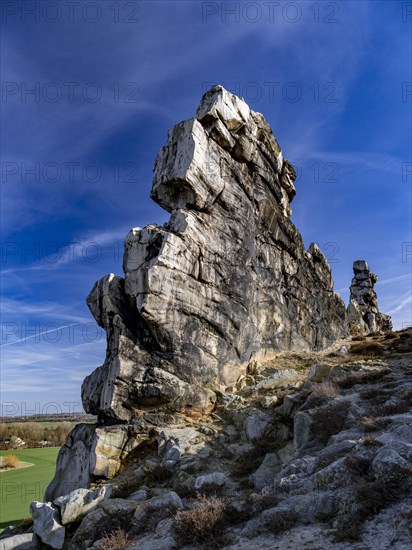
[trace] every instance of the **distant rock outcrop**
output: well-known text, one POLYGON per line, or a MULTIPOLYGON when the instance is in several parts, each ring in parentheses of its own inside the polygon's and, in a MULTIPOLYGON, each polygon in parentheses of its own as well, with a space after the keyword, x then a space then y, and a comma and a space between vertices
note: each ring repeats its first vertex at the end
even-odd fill
POLYGON ((358 260, 353 263, 354 277, 350 289, 350 302, 348 308, 348 321, 349 329, 353 332, 358 332, 361 334, 365 334, 373 332, 384 332, 392 330, 392 322, 390 316, 379 312, 377 296, 374 287, 377 281, 377 275, 370 272, 369 266, 365 260, 358 260))

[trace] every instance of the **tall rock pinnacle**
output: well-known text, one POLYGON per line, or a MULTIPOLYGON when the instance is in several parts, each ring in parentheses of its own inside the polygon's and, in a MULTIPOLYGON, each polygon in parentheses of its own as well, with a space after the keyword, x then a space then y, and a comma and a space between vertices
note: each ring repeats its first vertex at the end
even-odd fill
POLYGON ((348 308, 348 323, 351 331, 358 331, 362 334, 374 332, 383 332, 392 330, 392 322, 390 317, 380 312, 378 306, 377 296, 374 287, 377 281, 377 275, 370 272, 367 262, 363 260, 358 260, 353 263, 354 276, 350 288, 350 302, 348 308))
POLYGON ((214 86, 202 99, 195 118, 179 123, 169 131, 167 144, 161 149, 155 162, 152 198, 172 214, 165 226, 152 225, 130 231, 125 240, 124 278, 108 275, 96 283, 87 300, 90 309, 96 320, 107 332, 107 353, 105 363, 83 381, 82 397, 85 410, 103 417, 127 422, 137 415, 176 411, 197 415, 210 411, 214 402, 213 388, 232 384, 251 360, 269 356, 275 351, 322 349, 346 333, 346 312, 342 300, 334 293, 330 267, 323 253, 314 243, 306 251, 299 232, 290 220, 290 204, 295 194, 293 166, 283 157, 280 147, 264 117, 250 109, 246 103, 220 86, 214 86))

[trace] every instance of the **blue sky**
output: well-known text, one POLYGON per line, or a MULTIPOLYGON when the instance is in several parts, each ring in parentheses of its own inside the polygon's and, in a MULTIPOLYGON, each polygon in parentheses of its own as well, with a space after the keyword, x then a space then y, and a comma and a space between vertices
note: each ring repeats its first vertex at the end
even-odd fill
POLYGON ((80 386, 83 378, 104 361, 105 336, 92 319, 84 300, 96 280, 110 272, 122 275, 122 241, 129 229, 152 222, 163 223, 169 215, 149 199, 153 162, 172 125, 193 116, 203 92, 215 82, 240 95, 268 120, 283 150, 299 172, 292 217, 307 245, 315 240, 331 260, 336 289, 347 302, 353 259, 365 259, 380 278, 376 288, 381 309, 392 315, 396 329, 411 323, 412 242, 411 229, 411 118, 411 3, 394 1, 297 2, 107 1, 73 3, 2 1, 1 73, 2 89, 2 337, 1 341, 3 414, 80 410, 80 386))

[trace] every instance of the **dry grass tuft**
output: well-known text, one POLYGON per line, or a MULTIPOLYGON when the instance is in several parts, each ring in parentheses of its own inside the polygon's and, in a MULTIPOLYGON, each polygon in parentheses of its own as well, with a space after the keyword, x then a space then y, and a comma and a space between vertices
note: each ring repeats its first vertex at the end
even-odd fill
POLYGON ((177 543, 183 546, 190 544, 212 548, 219 548, 225 543, 225 531, 228 523, 226 513, 227 507, 227 503, 222 499, 214 497, 207 497, 200 495, 193 504, 193 508, 189 510, 178 511, 175 517, 173 525, 174 537, 177 543))
POLYGON ((365 341, 360 343, 352 345, 349 349, 350 353, 358 355, 375 356, 379 356, 383 354, 384 350, 383 346, 377 342, 373 341, 365 341))
POLYGON ((382 446, 383 444, 382 442, 371 436, 366 436, 368 437, 364 437, 360 440, 361 444, 365 445, 366 446, 382 446))
POLYGON ((105 533, 101 539, 97 542, 95 546, 100 550, 118 550, 126 548, 132 545, 132 541, 128 534, 122 529, 117 529, 109 533, 105 533))
POLYGON ((339 396, 339 390, 337 386, 329 382, 324 382, 314 385, 311 393, 305 403, 301 408, 301 410, 305 410, 313 408, 324 405, 332 401, 339 396))
POLYGON ((148 482, 156 485, 164 483, 168 481, 172 478, 173 474, 172 470, 165 467, 158 463, 151 471, 147 473, 146 478, 148 482))
POLYGON ((364 384, 376 382, 380 380, 386 376, 390 373, 390 369, 381 369, 379 370, 361 371, 363 370, 349 372, 346 374, 335 378, 335 383, 342 389, 348 389, 352 387, 357 384, 364 384))
POLYGON ((265 525, 268 530, 274 534, 278 534, 289 530, 294 527, 297 523, 299 519, 298 515, 295 511, 291 510, 278 510, 274 509, 265 519, 265 525))
POLYGON ((338 401, 314 410, 313 417, 314 423, 313 428, 314 434, 320 442, 325 443, 329 440, 330 437, 343 429, 346 419, 349 407, 349 401, 338 401))
POLYGON ((9 454, 11 455, 6 455, 3 457, 2 464, 2 468, 15 468, 19 465, 20 461, 18 457, 14 455, 9 454))
POLYGON ((345 465, 349 472, 354 475, 360 477, 364 477, 368 475, 370 469, 371 463, 371 459, 369 458, 360 456, 353 453, 349 453, 345 459, 345 465))
POLYGON ((381 417, 368 416, 364 416, 360 418, 360 425, 365 432, 373 432, 381 430, 388 426, 388 420, 381 417))
POLYGON ((399 482, 385 482, 379 480, 371 482, 361 481, 354 488, 354 504, 357 510, 344 515, 338 519, 335 537, 337 541, 353 541, 360 540, 362 531, 362 526, 365 521, 378 513, 398 500, 402 494, 399 482))

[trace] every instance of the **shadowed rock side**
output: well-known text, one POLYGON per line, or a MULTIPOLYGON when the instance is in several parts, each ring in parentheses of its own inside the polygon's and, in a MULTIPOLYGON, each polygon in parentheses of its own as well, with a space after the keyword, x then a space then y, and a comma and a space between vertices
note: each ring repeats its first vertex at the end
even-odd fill
POLYGON ((392 330, 392 322, 390 316, 379 312, 377 296, 374 287, 379 277, 375 274, 371 273, 368 265, 365 260, 358 260, 353 263, 354 277, 350 289, 350 302, 348 308, 348 321, 350 332, 358 332, 361 334, 367 334, 373 332, 384 332, 392 330))
POLYGON ((334 292, 330 268, 323 254, 314 243, 306 252, 300 234, 289 218, 291 201, 295 193, 293 168, 283 157, 279 146, 263 116, 250 110, 244 102, 217 85, 203 96, 195 118, 182 122, 170 130, 167 144, 161 150, 155 162, 152 198, 172 214, 165 226, 150 225, 142 229, 133 229, 126 237, 124 259, 125 280, 111 274, 95 284, 87 302, 96 320, 107 332, 107 355, 105 363, 90 375, 83 384, 82 397, 85 411, 127 422, 140 411, 179 410, 189 414, 207 413, 213 407, 214 393, 208 388, 233 384, 251 358, 261 358, 276 350, 306 350, 323 348, 345 333, 345 305, 334 292))

